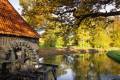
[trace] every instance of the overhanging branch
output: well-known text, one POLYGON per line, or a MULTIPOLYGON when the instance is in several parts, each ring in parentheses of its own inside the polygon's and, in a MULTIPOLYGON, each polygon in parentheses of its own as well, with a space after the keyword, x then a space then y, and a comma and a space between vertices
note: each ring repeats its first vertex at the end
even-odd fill
POLYGON ((103 13, 104 12, 91 13, 78 16, 74 14, 74 17, 80 20, 78 21, 80 22, 85 19, 89 17, 93 18, 102 16, 103 17, 115 16, 120 15, 120 11, 115 11, 117 12, 113 12, 103 13))

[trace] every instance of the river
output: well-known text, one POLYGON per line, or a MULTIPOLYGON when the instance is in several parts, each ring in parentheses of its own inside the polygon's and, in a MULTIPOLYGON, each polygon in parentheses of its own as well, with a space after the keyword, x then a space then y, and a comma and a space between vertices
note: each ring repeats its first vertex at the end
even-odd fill
POLYGON ((106 53, 101 53, 91 54, 88 53, 84 54, 76 54, 66 55, 68 56, 64 55, 50 56, 45 58, 44 61, 45 63, 56 64, 59 66, 57 70, 57 80, 120 80, 120 68, 120 64, 117 63, 110 59, 106 56, 106 53), (118 77, 119 79, 117 79, 118 77))

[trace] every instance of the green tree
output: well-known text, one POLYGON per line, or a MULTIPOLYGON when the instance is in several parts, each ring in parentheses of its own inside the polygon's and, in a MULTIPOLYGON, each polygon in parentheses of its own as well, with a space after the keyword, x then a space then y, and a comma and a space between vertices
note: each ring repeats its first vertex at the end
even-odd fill
POLYGON ((93 47, 100 48, 109 48, 110 47, 111 39, 107 33, 105 32, 107 31, 101 30, 103 31, 99 30, 95 35, 93 41, 90 42, 95 46, 93 47))
POLYGON ((20 3, 23 8, 23 15, 27 22, 35 28, 40 28, 42 27, 46 31, 44 35, 43 35, 47 43, 45 45, 50 44, 53 48, 56 44, 56 42, 59 37, 61 37, 62 38, 64 42, 64 46, 66 46, 70 44, 74 39, 74 45, 79 46, 77 45, 82 46, 82 45, 85 47, 89 45, 89 44, 93 47, 95 47, 97 44, 97 47, 108 47, 108 45, 110 41, 104 45, 99 43, 95 43, 101 39, 104 39, 101 43, 104 43, 104 40, 106 40, 106 38, 109 38, 108 34, 110 35, 113 41, 112 44, 115 44, 112 46, 118 46, 119 42, 118 38, 119 40, 119 34, 115 30, 110 33, 110 32, 106 30, 109 25, 110 21, 111 23, 111 18, 108 16, 115 16, 120 14, 120 0, 66 0, 68 1, 64 0, 20 0, 20 3), (108 11, 107 8, 109 6, 115 6, 108 11), (102 29, 99 33, 99 30, 95 27, 100 27, 100 29, 102 29), (51 36, 54 40, 50 40, 51 36), (80 26, 82 28, 79 30, 80 26), (83 40, 81 40, 82 38, 83 36, 83 40), (85 27, 82 26, 85 25, 85 27), (88 37, 88 39, 85 38, 88 37), (115 39, 114 41, 114 39, 115 36, 115 39), (56 23, 57 21, 57 25, 56 23), (72 35, 72 39, 71 37, 72 35), (115 40, 117 40, 116 42, 115 40), (85 29, 82 29, 83 28, 85 29), (100 39, 97 39, 98 38, 100 39), (81 44, 82 43, 84 44, 81 44))
POLYGON ((108 29, 109 35, 110 35, 112 40, 111 47, 120 47, 120 26, 119 28, 120 24, 119 21, 120 21, 119 17, 115 17, 114 20, 114 21, 110 26, 108 29))

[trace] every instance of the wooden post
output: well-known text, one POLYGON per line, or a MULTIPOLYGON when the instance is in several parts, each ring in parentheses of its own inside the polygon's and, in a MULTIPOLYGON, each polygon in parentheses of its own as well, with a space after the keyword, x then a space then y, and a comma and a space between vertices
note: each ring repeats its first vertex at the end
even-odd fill
POLYGON ((53 68, 52 71, 52 75, 53 73, 54 80, 57 80, 56 72, 56 68, 53 68))

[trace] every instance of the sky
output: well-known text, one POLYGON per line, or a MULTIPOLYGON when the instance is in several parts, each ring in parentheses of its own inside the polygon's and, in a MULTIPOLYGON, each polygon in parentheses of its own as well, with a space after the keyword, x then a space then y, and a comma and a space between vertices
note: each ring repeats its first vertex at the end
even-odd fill
POLYGON ((22 8, 19 4, 19 0, 9 0, 9 1, 16 10, 21 14, 22 8))

